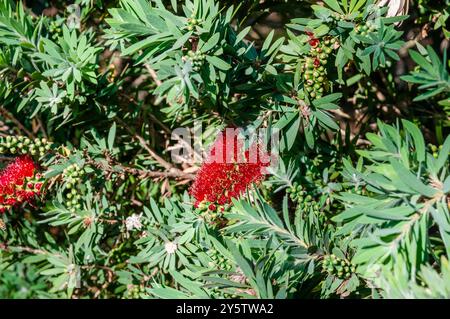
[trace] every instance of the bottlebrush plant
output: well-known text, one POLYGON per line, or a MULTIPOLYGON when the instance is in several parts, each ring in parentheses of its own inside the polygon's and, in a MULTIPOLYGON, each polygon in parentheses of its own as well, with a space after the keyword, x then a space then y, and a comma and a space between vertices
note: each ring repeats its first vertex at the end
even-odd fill
POLYGON ((450 124, 449 37, 447 25, 449 1, 301 0, 222 0, 118 0, 112 1, 0 0, 0 298, 449 298, 450 211, 450 124))

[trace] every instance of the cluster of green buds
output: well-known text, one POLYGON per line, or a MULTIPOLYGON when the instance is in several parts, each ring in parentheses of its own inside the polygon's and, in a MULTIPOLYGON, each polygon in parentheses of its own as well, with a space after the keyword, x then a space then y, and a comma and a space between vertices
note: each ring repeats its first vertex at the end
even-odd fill
POLYGON ((59 19, 55 20, 52 20, 49 25, 49 29, 52 39, 57 40, 58 38, 62 33, 62 31, 63 19, 59 19))
POLYGON ((429 148, 431 151, 434 158, 438 158, 439 154, 440 150, 441 151, 443 147, 441 144, 439 147, 435 145, 431 144, 428 144, 429 148))
POLYGON ((334 254, 325 256, 322 263, 322 267, 323 271, 329 273, 327 274, 333 275, 341 279, 348 279, 356 270, 356 266, 347 260, 336 257, 334 254))
POLYGON ((65 187, 66 189, 70 189, 80 181, 85 174, 85 170, 77 164, 76 163, 69 166, 63 170, 63 176, 66 182, 65 187))
POLYGON ((199 51, 193 52, 195 51, 189 50, 187 54, 187 57, 191 62, 193 66, 193 71, 198 72, 203 64, 206 58, 205 54, 199 51))
POLYGON ((0 138, 0 153, 3 154, 7 153, 12 154, 24 154, 44 156, 51 148, 51 142, 44 138, 39 138, 31 139, 27 137, 23 136, 8 136, 0 138))
POLYGON ((298 182, 294 182, 292 186, 285 191, 289 194, 291 200, 294 202, 299 202, 303 201, 304 197, 306 193, 303 188, 303 186, 298 184, 298 182))
POLYGON ((189 31, 193 31, 195 27, 201 25, 203 21, 201 18, 196 18, 195 12, 194 14, 192 14, 190 18, 187 19, 188 24, 187 26, 187 30, 189 31))
POLYGON ((211 259, 212 260, 209 264, 210 268, 216 266, 218 270, 222 270, 231 271, 233 267, 233 264, 227 259, 218 251, 216 249, 212 248, 213 249, 208 250, 208 255, 211 259))
POLYGON ((119 266, 124 266, 127 262, 130 257, 129 253, 127 251, 127 247, 130 245, 127 243, 122 243, 110 250, 108 255, 109 259, 115 261, 113 262, 119 266))
POLYGON ((329 56, 334 50, 337 40, 333 38, 326 38, 321 41, 313 37, 312 33, 308 33, 310 37, 311 50, 308 57, 305 58, 305 62, 302 66, 302 71, 305 82, 305 88, 311 98, 321 98, 329 86, 329 82, 327 79, 326 65, 327 65, 329 56))
POLYGON ((297 209, 304 211, 308 211, 312 210, 318 214, 321 208, 319 203, 314 199, 313 194, 301 185, 296 182, 294 182, 292 187, 287 189, 286 191, 289 195, 291 200, 298 203, 297 209))
POLYGON ((66 195, 66 200, 67 198, 66 204, 69 209, 72 213, 75 213, 76 211, 81 209, 81 205, 80 200, 81 200, 81 196, 75 188, 73 188, 67 192, 66 195))
POLYGON ((375 25, 372 21, 368 21, 364 23, 366 24, 361 24, 356 27, 355 30, 356 34, 358 34, 362 36, 366 36, 370 33, 376 31, 376 29, 377 29, 375 25))
POLYGON ((227 207, 223 205, 219 205, 205 201, 202 202, 197 205, 196 210, 206 223, 210 224, 212 226, 218 226, 222 224, 224 220, 223 217, 225 211, 226 211, 227 207))

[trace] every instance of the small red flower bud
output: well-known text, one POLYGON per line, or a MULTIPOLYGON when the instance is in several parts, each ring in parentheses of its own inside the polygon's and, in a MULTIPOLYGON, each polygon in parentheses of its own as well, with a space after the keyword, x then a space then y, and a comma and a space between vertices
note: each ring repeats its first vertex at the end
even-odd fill
POLYGON ((319 45, 319 40, 315 38, 314 38, 310 40, 309 43, 311 46, 315 48, 316 47, 319 45))

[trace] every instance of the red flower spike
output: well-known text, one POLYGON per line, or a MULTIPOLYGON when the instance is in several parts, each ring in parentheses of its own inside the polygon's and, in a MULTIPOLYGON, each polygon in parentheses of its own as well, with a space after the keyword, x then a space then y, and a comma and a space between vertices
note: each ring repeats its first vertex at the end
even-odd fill
POLYGON ((31 202, 40 191, 35 189, 38 185, 43 183, 37 183, 35 176, 37 168, 31 157, 25 155, 18 157, 3 170, 0 174, 0 213, 16 205, 19 205, 26 202, 31 202))
MULTIPOLYGON (((255 143, 244 152, 243 141, 239 138, 234 129, 227 130, 228 133, 221 133, 213 145, 209 153, 207 160, 202 165, 190 190, 190 194, 196 199, 194 206, 196 207, 202 202, 216 203, 220 206, 231 203, 232 198, 236 198, 243 194, 251 184, 262 180, 263 176, 264 170, 269 164, 269 155, 261 151, 259 143, 255 143)), ((216 209, 214 204, 214 210, 216 209)))

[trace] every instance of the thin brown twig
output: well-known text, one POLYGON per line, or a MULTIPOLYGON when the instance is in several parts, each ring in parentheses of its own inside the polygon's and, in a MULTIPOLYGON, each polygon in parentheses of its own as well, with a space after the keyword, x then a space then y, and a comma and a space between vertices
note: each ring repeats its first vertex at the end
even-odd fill
POLYGON ((10 120, 16 125, 19 130, 23 132, 30 138, 35 138, 35 135, 31 132, 19 121, 15 118, 13 114, 12 114, 2 106, 1 108, 0 106, 0 115, 10 120))

